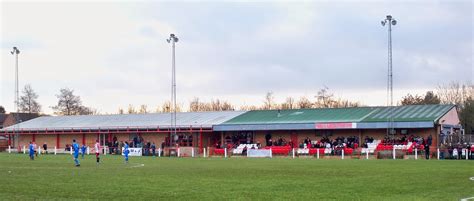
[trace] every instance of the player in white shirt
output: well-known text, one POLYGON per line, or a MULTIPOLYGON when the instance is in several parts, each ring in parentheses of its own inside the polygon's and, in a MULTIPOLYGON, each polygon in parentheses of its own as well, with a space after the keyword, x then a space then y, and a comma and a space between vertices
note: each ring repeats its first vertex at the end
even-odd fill
POLYGON ((100 155, 101 147, 99 141, 100 140, 96 140, 95 146, 94 147, 96 155, 96 160, 98 165, 100 161, 100 155))

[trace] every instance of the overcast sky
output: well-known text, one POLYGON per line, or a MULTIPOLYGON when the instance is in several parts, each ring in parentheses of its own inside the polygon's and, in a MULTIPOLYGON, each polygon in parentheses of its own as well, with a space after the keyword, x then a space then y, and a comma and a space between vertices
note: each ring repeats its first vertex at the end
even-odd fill
POLYGON ((84 105, 97 109, 101 112, 117 112, 119 107, 125 108, 130 104, 137 106, 145 103, 152 110, 170 98, 171 58, 171 47, 166 41, 170 33, 175 33, 179 38, 176 49, 177 85, 178 102, 186 106, 194 96, 207 101, 218 98, 230 101, 236 105, 249 104, 261 105, 266 92, 273 91, 277 101, 282 101, 288 96, 298 97, 307 96, 312 99, 319 89, 326 85, 337 96, 370 105, 386 105, 387 55, 387 27, 382 27, 380 22, 389 13, 399 22, 393 28, 393 46, 394 96, 396 100, 408 93, 420 94, 433 89, 439 84, 455 81, 472 82, 474 76, 473 63, 473 4, 471 0, 451 1, 351 1, 277 2, 265 1, 257 3, 219 2, 194 3, 190 2, 118 2, 104 1, 99 3, 88 1, 80 3, 71 2, 61 3, 57 1, 33 3, 29 2, 1 1, 0 59, 0 103, 9 111, 13 111, 14 81, 14 58, 9 52, 13 46, 19 47, 20 87, 29 83, 38 94, 44 112, 51 113, 50 107, 57 103, 56 95, 63 86, 74 90, 76 95, 80 95, 84 105))

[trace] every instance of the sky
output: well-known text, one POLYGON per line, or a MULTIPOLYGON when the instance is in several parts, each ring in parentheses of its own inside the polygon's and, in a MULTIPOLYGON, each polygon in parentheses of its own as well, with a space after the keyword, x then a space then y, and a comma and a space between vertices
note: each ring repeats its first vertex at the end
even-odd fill
POLYGON ((179 38, 176 48, 177 102, 184 107, 196 96, 205 101, 216 99, 226 100, 236 105, 262 105, 266 93, 272 91, 276 101, 281 102, 288 96, 298 98, 304 95, 314 101, 317 91, 326 86, 335 96, 371 106, 387 105, 387 27, 383 27, 380 22, 390 13, 398 22, 392 31, 393 48, 394 100, 398 100, 408 93, 421 95, 439 85, 455 81, 473 84, 473 2, 468 0, 434 1, 336 1, 260 1, 256 2, 230 1, 0 1, 0 103, 9 111, 13 111, 14 89, 14 57, 10 53, 13 46, 19 47, 19 78, 20 88, 29 83, 37 93, 44 113, 53 113, 51 106, 58 104, 56 96, 61 88, 73 89, 75 94, 80 96, 85 106, 92 107, 103 113, 116 113, 119 108, 127 108, 130 103, 136 107, 144 103, 152 111, 170 98, 171 84, 171 46, 165 41, 172 32, 179 38))

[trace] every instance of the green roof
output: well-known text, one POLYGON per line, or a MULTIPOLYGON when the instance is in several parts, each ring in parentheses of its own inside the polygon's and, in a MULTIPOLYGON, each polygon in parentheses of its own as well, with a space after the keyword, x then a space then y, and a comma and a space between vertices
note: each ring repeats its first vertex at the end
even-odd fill
MULTIPOLYGON (((258 110, 250 111, 222 123, 234 125, 241 124, 265 124, 306 123, 329 122, 386 122, 391 110, 387 107, 355 107, 353 108, 326 108, 308 109, 276 110, 258 110)), ((394 121, 399 122, 430 121, 434 122, 449 111, 455 105, 411 105, 409 106, 399 106, 393 107, 394 121)))
MULTIPOLYGON (((453 105, 409 105, 405 106, 398 106, 393 108, 393 120, 396 122, 404 122, 425 121, 435 121, 442 117, 445 114, 455 106, 453 105)), ((367 116, 362 122, 379 122, 386 121, 389 116, 390 112, 390 108, 386 107, 382 107, 384 108, 379 108, 373 113, 367 116)))

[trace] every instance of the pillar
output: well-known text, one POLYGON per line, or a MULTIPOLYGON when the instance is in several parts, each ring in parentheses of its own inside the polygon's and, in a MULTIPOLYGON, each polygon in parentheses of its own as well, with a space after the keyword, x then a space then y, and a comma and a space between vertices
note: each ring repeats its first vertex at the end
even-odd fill
POLYGON ((56 134, 56 147, 59 148, 60 148, 60 135, 58 134, 56 134))
POLYGON ((225 132, 221 131, 221 144, 220 142, 221 146, 224 146, 224 133, 225 132))
POLYGON ((201 146, 203 145, 202 140, 203 139, 202 136, 202 127, 199 133, 199 153, 201 151, 203 147, 201 146))

